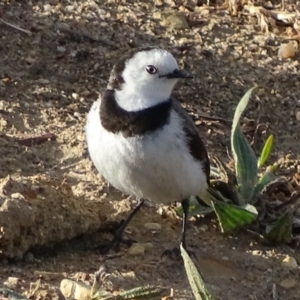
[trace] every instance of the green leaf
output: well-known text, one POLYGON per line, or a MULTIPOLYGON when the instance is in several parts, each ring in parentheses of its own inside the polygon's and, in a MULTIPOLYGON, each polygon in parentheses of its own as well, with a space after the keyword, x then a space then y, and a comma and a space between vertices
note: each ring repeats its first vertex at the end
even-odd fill
POLYGON ((270 135, 266 142, 264 146, 260 157, 258 161, 258 168, 261 168, 263 166, 270 156, 273 149, 274 143, 274 136, 272 135, 270 135))
POLYGON ((293 216, 293 210, 289 209, 277 219, 276 223, 272 226, 267 227, 266 238, 271 241, 277 243, 287 243, 291 241, 292 237, 293 216))
POLYGON ((217 201, 217 202, 213 203, 216 214, 218 218, 221 229, 222 232, 226 232, 237 229, 241 228, 253 222, 257 218, 257 214, 256 209, 252 206, 248 205, 244 208, 238 206, 217 201), (251 211, 247 207, 251 207, 251 211))
MULTIPOLYGON (((196 198, 196 197, 193 196, 189 198, 189 217, 193 217, 199 215, 211 213, 215 210, 211 207, 205 206, 200 205, 196 198)), ((180 206, 176 207, 175 210, 178 216, 183 217, 183 212, 181 204, 180 206)))
POLYGON ((195 265, 181 244, 180 247, 182 258, 183 256, 184 264, 185 268, 189 282, 196 300, 213 300, 213 296, 209 293, 204 281, 197 269, 195 265))
POLYGON ((92 298, 92 300, 123 300, 136 299, 140 300, 147 299, 151 299, 156 298, 166 291, 166 290, 167 289, 154 286, 148 285, 147 286, 143 286, 124 291, 120 293, 115 295, 110 293, 110 295, 102 296, 99 294, 95 294, 92 298))
POLYGON ((257 200, 257 198, 262 191, 263 191, 265 187, 271 183, 276 179, 274 174, 272 173, 274 172, 266 172, 262 177, 254 189, 253 194, 253 195, 251 203, 254 204, 257 200))
POLYGON ((122 300, 129 299, 151 299, 155 298, 160 295, 166 290, 164 289, 159 287, 153 286, 147 285, 149 286, 144 286, 125 291, 116 296, 116 300, 118 299, 122 300))
POLYGON ((255 154, 248 141, 241 129, 239 124, 240 118, 247 106, 252 92, 256 87, 249 89, 240 101, 236 109, 233 121, 231 135, 231 145, 234 158, 235 162, 235 168, 238 186, 241 197, 244 203, 248 203, 252 197, 254 188, 257 182, 258 171, 257 164, 257 160, 255 154))

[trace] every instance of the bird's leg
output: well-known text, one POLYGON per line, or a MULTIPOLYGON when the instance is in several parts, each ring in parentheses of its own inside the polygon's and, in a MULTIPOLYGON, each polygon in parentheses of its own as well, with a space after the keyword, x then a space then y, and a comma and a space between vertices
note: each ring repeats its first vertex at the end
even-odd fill
POLYGON ((100 250, 102 254, 107 254, 113 247, 118 248, 120 244, 121 243, 122 243, 128 246, 129 246, 136 241, 132 240, 127 240, 123 238, 123 233, 126 228, 132 219, 140 209, 143 205, 145 201, 144 199, 140 199, 139 203, 130 214, 126 220, 122 220, 119 225, 119 226, 114 234, 114 236, 112 240, 106 244, 104 245, 99 246, 100 250))
POLYGON ((186 235, 187 225, 189 210, 189 199, 184 199, 181 203, 183 211, 182 229, 182 232, 181 241, 184 249, 187 250, 186 245, 186 235))
MULTIPOLYGON (((187 249, 186 240, 186 235, 188 218, 189 208, 189 199, 183 199, 181 203, 183 211, 182 229, 181 234, 181 242, 184 248, 190 255, 195 256, 195 253, 187 249)), ((163 256, 168 256, 173 257, 173 254, 175 254, 175 257, 180 257, 181 255, 180 248, 178 247, 176 247, 171 250, 165 250, 162 255, 163 256)))

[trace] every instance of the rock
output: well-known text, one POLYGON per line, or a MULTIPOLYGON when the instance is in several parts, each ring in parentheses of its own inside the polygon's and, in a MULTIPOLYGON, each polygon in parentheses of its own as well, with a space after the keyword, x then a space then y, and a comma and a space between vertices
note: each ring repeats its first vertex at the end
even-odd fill
POLYGON ((52 10, 52 6, 49 4, 45 4, 43 7, 45 12, 51 12, 52 10))
POLYGON ((263 253, 263 251, 259 250, 253 250, 252 253, 252 255, 257 256, 261 256, 263 253))
POLYGON ((153 244, 149 242, 147 243, 141 243, 141 246, 142 244, 146 252, 152 250, 153 248, 153 244))
POLYGON ((300 111, 296 112, 296 120, 299 121, 300 121, 300 111))
POLYGON ((56 25, 57 30, 64 31, 69 31, 70 29, 70 25, 66 23, 62 22, 58 23, 56 25))
POLYGON ((15 289, 17 286, 19 282, 19 278, 15 277, 8 277, 8 278, 4 283, 4 285, 11 289, 15 289))
POLYGON ((278 53, 278 57, 281 58, 293 58, 295 55, 295 49, 293 44, 291 43, 283 43, 285 44, 281 44, 278 53))
POLYGON ((145 252, 145 245, 141 243, 134 243, 129 249, 128 254, 133 255, 131 256, 143 255, 145 252))
POLYGON ((80 282, 78 282, 68 279, 63 279, 60 285, 60 289, 62 293, 65 298, 80 300, 90 300, 91 287, 80 282))
MULTIPOLYGON (((71 239, 76 236, 97 230, 101 225, 101 218, 103 207, 94 201, 82 201, 81 197, 76 197, 68 184, 63 184, 58 180, 53 180, 45 175, 34 175, 29 179, 25 177, 16 179, 9 176, 0 179, 0 258, 10 258, 21 259, 28 250, 34 248, 71 239)), ((105 214, 108 215, 111 208, 107 206, 105 214)), ((52 151, 50 147, 48 151, 52 151)))
POLYGON ((283 280, 282 280, 279 285, 284 288, 286 289, 290 289, 294 287, 296 284, 296 280, 292 278, 287 278, 283 280))
POLYGON ((158 223, 147 223, 143 225, 145 226, 144 227, 148 229, 148 230, 159 231, 161 230, 161 225, 158 223))
POLYGON ((292 257, 288 255, 289 256, 286 256, 283 260, 281 264, 283 268, 284 267, 291 270, 297 268, 298 264, 297 266, 297 261, 292 257))
POLYGON ((159 17, 161 25, 167 28, 176 29, 178 30, 189 29, 189 25, 188 24, 185 16, 183 13, 176 11, 170 11, 168 12, 164 12, 160 13, 160 17, 159 17))
POLYGON ((207 232, 208 230, 208 225, 205 224, 201 226, 197 229, 201 232, 207 232))
POLYGON ((75 101, 76 100, 79 98, 79 95, 76 93, 72 93, 72 97, 75 101))

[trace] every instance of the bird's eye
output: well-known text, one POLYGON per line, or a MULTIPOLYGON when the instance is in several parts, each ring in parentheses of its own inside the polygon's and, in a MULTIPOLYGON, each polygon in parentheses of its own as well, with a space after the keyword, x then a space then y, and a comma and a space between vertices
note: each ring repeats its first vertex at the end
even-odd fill
POLYGON ((157 68, 152 65, 148 65, 146 68, 146 70, 148 73, 152 75, 157 73, 158 69, 157 71, 157 68))

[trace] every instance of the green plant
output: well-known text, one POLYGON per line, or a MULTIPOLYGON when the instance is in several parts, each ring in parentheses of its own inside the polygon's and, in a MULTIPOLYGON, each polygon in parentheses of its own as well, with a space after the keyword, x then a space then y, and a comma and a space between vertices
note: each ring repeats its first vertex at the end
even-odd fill
MULTIPOLYGON (((229 175, 222 163, 219 163, 217 168, 212 166, 212 174, 219 179, 215 180, 212 185, 214 191, 212 194, 212 208, 209 207, 204 210, 195 197, 190 198, 191 205, 190 216, 215 211, 222 231, 225 232, 238 228, 242 228, 246 225, 251 223, 257 219, 258 213, 255 206, 261 195, 268 185, 272 184, 276 180, 274 172, 278 169, 278 164, 274 164, 262 170, 268 160, 272 152, 274 144, 274 136, 270 135, 266 141, 261 153, 259 157, 257 158, 250 144, 241 129, 240 124, 240 119, 248 104, 251 95, 255 87, 249 89, 239 102, 236 108, 232 124, 231 135, 231 149, 234 160, 234 172, 229 175), (217 186, 220 186, 220 182, 227 184, 227 187, 234 196, 230 199, 225 197, 218 191, 217 186)), ((273 224, 265 224, 265 236, 274 241, 288 241, 291 237, 291 211, 284 213, 282 217, 279 216, 273 224), (284 231, 279 229, 284 227, 284 231)), ((178 207, 177 212, 181 216, 181 211, 178 207)))
MULTIPOLYGON (((89 293, 89 300, 123 300, 138 299, 136 300, 152 299, 156 298, 166 291, 166 289, 158 286, 148 285, 144 286, 140 286, 129 290, 121 291, 112 293, 111 291, 107 291, 105 287, 105 281, 110 275, 106 273, 105 269, 102 265, 99 270, 95 274, 94 282, 91 288, 88 287, 89 293)), ((78 282, 74 282, 75 286, 78 282)), ((75 290, 75 288, 72 289, 75 290)))
POLYGON ((240 206, 244 206, 249 203, 251 204, 255 204, 259 195, 263 189, 275 179, 274 172, 277 168, 277 164, 269 168, 261 177, 260 172, 261 168, 266 162, 270 156, 273 149, 274 141, 273 135, 269 136, 258 159, 255 154, 246 137, 242 131, 239 123, 242 115, 248 104, 252 92, 255 88, 255 87, 247 91, 247 92, 240 101, 236 109, 233 121, 231 133, 231 149, 233 154, 235 165, 235 172, 237 184, 236 189, 238 202, 240 206))
POLYGON ((183 256, 184 265, 190 285, 192 289, 194 296, 196 300, 213 300, 212 296, 209 292, 201 275, 198 271, 195 265, 181 244, 180 247, 182 258, 183 256))

